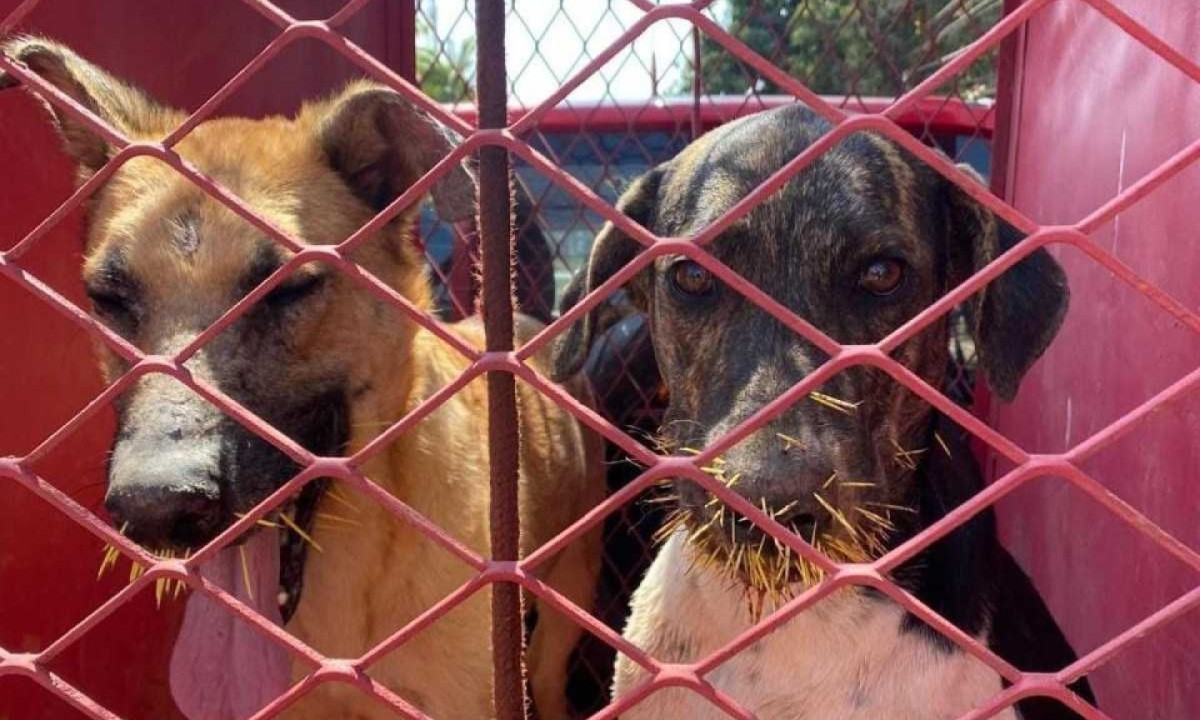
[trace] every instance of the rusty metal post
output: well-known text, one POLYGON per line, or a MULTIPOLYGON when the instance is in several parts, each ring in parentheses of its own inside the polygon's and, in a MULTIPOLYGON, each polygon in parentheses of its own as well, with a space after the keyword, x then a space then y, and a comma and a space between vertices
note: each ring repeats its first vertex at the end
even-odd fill
MULTIPOLYGON (((479 179, 479 223, 482 257, 482 306, 487 352, 507 352, 514 348, 513 250, 509 156, 506 149, 489 145, 480 150, 479 179)), ((491 548, 493 561, 516 561, 519 553, 518 477, 520 441, 514 375, 504 371, 488 372, 491 548)), ((497 582, 492 589, 493 688, 496 717, 502 720, 524 720, 523 617, 520 588, 512 582, 497 582)), ((477 96, 480 128, 503 128, 507 122, 507 90, 505 60, 505 9, 503 0, 476 0, 477 63, 477 96)))
POLYGON ((691 139, 694 140, 703 134, 704 130, 701 120, 701 113, 700 109, 702 101, 703 85, 703 59, 702 55, 703 49, 702 38, 699 28, 693 24, 692 31, 693 67, 692 90, 691 126, 691 139))

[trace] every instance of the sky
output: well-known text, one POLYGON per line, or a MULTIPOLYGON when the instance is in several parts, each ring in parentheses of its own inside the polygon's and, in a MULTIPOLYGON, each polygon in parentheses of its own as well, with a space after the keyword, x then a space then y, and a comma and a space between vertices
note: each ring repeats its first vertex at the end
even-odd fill
MULTIPOLYGON (((638 20, 643 12, 628 0, 513 0, 515 7, 509 16, 507 30, 508 66, 514 99, 525 105, 535 103, 551 94, 638 20)), ((616 99, 644 99, 651 96, 653 84, 651 66, 657 67, 659 95, 675 94, 681 82, 681 71, 691 52, 691 23, 678 20, 665 20, 651 26, 627 49, 621 52, 570 96, 568 100, 587 101, 607 98, 606 90, 616 99)), ((472 12, 475 0, 419 0, 418 5, 440 36, 458 44, 474 36, 472 12)), ((721 16, 723 3, 718 1, 712 11, 721 16)))

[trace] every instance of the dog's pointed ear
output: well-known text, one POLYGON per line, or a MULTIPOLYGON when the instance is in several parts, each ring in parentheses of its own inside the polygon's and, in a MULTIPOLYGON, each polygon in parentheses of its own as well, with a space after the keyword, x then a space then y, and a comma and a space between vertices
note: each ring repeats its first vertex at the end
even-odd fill
MULTIPOLYGON (((606 223, 594 241, 586 264, 577 272, 564 291, 560 306, 560 312, 566 312, 585 296, 621 269, 639 253, 643 246, 610 223, 606 223)), ((552 379, 561 382, 575 375, 586 361, 593 339, 601 329, 597 327, 598 308, 588 313, 568 328, 555 343, 551 368, 552 379)), ((640 177, 619 197, 616 208, 644 227, 650 228, 653 224, 657 205, 659 184, 664 171, 661 165, 640 177)), ((635 301, 645 307, 636 288, 631 286, 635 301)))
MULTIPOLYGON (((377 211, 383 209, 453 150, 455 144, 446 129, 397 92, 367 82, 357 82, 352 84, 336 97, 309 111, 317 113, 317 133, 329 163, 361 200, 377 211)), ((431 191, 439 216, 448 223, 474 216, 476 188, 474 178, 464 163, 460 163, 433 185, 431 191)))
MULTIPOLYGON (((1046 250, 1040 248, 984 286, 969 302, 972 333, 976 343, 980 367, 993 391, 1007 403, 1014 398, 1024 375, 1052 341, 1063 321, 1069 305, 1069 288, 1063 269, 1046 250)), ((948 183, 949 227, 949 252, 954 270, 949 278, 955 285, 979 270, 1023 239, 1021 233, 1001 220, 952 183, 948 183)), ((982 184, 982 179, 968 165, 958 166, 982 184)))
MULTIPOLYGON (((178 111, 159 104, 138 88, 118 80, 62 45, 39 37, 18 37, 3 44, 0 49, 9 59, 18 61, 72 99, 128 137, 139 139, 157 138, 166 134, 179 124, 183 116, 178 111)), ((85 179, 105 164, 115 152, 112 146, 71 113, 43 100, 68 152, 78 164, 81 179, 85 179)), ((17 78, 0 70, 0 89, 18 84, 17 78)))

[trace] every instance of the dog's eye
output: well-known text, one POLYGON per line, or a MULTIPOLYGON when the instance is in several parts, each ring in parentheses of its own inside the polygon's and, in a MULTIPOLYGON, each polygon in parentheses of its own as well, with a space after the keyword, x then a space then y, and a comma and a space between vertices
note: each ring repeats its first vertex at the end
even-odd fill
POLYGON ((269 305, 280 308, 292 305, 312 295, 323 286, 325 278, 324 274, 311 274, 298 277, 293 277, 278 286, 266 295, 265 300, 269 305))
POLYGON ((862 270, 859 279, 859 286, 874 295, 885 296, 894 293, 901 285, 905 276, 905 268, 903 263, 897 259, 887 258, 876 258, 867 263, 862 270))
POLYGON ((127 322, 136 318, 134 301, 126 296, 108 291, 92 290, 88 289, 88 297, 92 304, 95 313, 101 317, 112 321, 127 322))
POLYGON ((670 272, 670 278, 672 285, 678 292, 690 296, 704 296, 710 294, 715 287, 715 279, 711 272, 692 260, 681 260, 672 265, 670 272))

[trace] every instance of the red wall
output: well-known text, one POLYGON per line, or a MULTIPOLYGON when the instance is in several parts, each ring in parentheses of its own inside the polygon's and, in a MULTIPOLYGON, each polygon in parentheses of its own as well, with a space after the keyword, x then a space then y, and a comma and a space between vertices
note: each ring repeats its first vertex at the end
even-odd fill
MULTIPOLYGON (((1025 32, 1008 170, 1008 196, 1020 209, 1042 224, 1074 224, 1200 136, 1200 87, 1080 2, 1052 2, 1025 32)), ((998 428, 1031 452, 1061 452, 1098 431, 1200 365, 1200 338, 1073 248, 1055 250, 1069 273, 1073 305, 1058 340, 1027 380, 1014 406, 993 405, 992 418, 998 428)), ((1062 480, 1042 477, 999 506, 1005 539, 1032 574, 1079 651, 1089 651, 1199 584, 1200 578, 1062 480)), ((1196 392, 1152 415, 1145 424, 1083 465, 1098 481, 1197 551, 1200 546, 1200 393, 1196 392)), ((1091 237, 1100 245, 1191 309, 1200 311, 1200 167, 1193 166, 1091 237)), ((1119 720, 1181 720, 1200 717, 1200 613, 1194 612, 1132 647, 1093 675, 1102 709, 1119 720)), ((1200 59, 1200 6, 1192 0, 1124 1, 1118 4, 1194 62, 1200 59)))
MULTIPOLYGON (((18 30, 54 36, 116 74, 135 81, 166 102, 192 109, 214 92, 277 34, 277 28, 238 0, 179 2, 132 0, 52 0, 39 5, 18 30)), ((16 484, 0 478, 0 646, 13 652, 39 651, 111 597, 128 579, 128 563, 97 582, 102 543, 16 484)), ((24 455, 102 390, 86 334, 7 279, 0 276, 0 455, 24 455)), ((169 644, 181 605, 175 602, 156 612, 152 593, 144 593, 63 653, 50 667, 113 712, 132 720, 170 720, 177 717, 165 686, 169 644)), ((18 88, 0 92, 0 248, 9 249, 71 194, 73 171, 36 103, 18 88)), ((315 41, 302 41, 283 52, 220 110, 251 115, 293 111, 302 99, 325 93, 359 72, 332 50, 315 41)), ((114 423, 107 412, 34 468, 46 479, 88 507, 99 510, 103 492, 105 454, 114 423)), ((80 281, 81 219, 78 212, 62 223, 22 261, 22 267, 78 303, 83 299, 80 281)), ((344 30, 352 40, 399 71, 411 60, 411 44, 404 46, 407 0, 374 0, 344 30)), ((0 677, 0 720, 56 720, 81 716, 25 679, 0 677)), ((341 0, 286 0, 277 4, 303 19, 325 17, 344 4, 341 0)), ((0 18, 16 8, 17 0, 0 0, 0 18)))

